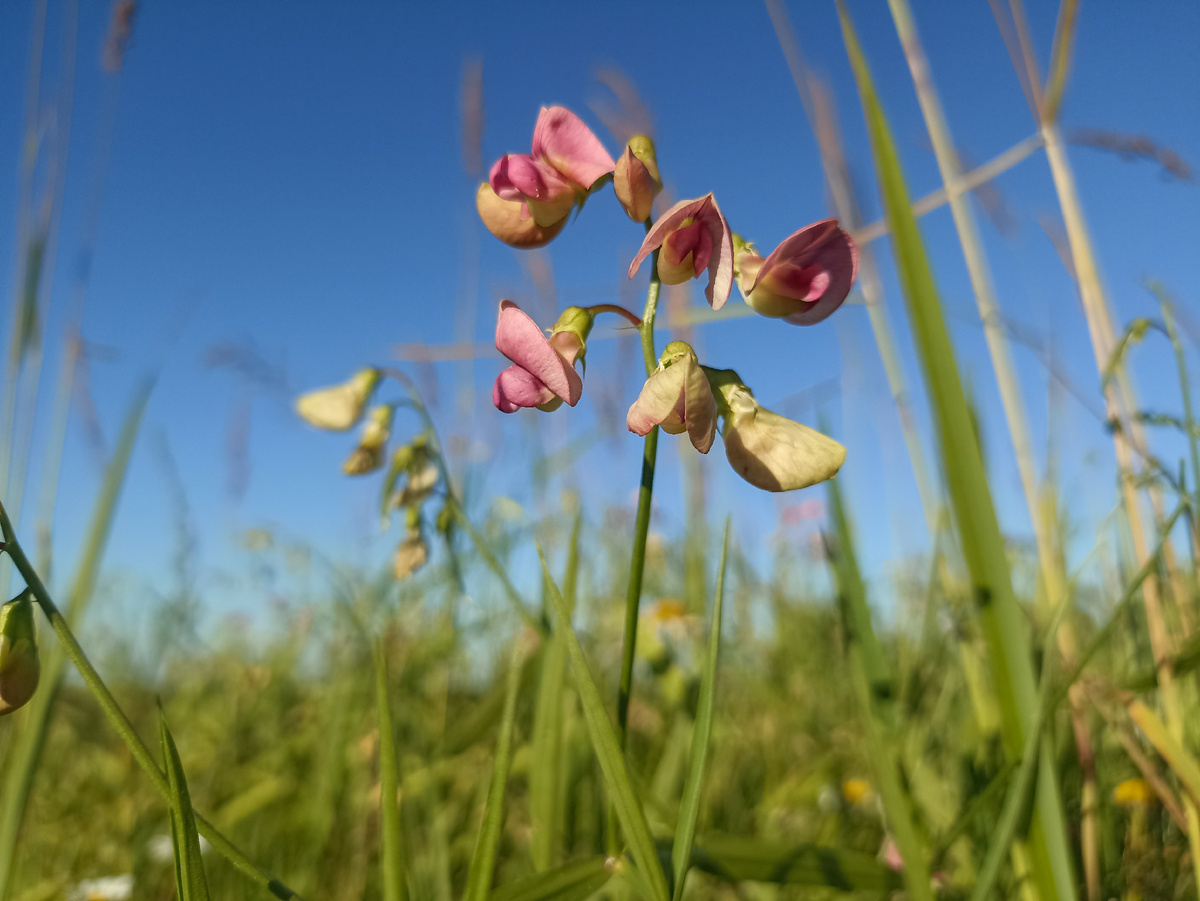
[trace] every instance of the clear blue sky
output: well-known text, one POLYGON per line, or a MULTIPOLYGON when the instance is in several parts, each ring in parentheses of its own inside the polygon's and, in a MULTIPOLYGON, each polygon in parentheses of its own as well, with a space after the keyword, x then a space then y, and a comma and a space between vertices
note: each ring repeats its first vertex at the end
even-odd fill
MULTIPOLYGON (((596 67, 617 67, 633 81, 656 118, 660 166, 676 197, 714 192, 735 230, 766 248, 828 211, 818 153, 764 7, 753 3, 606 3, 584 18, 575 4, 352 3, 143 3, 123 74, 83 329, 95 348, 90 388, 110 442, 138 378, 155 366, 160 373, 110 550, 109 567, 163 586, 173 546, 171 488, 159 451, 165 439, 181 473, 199 541, 202 588, 219 605, 220 569, 238 569, 236 535, 246 527, 271 526, 349 561, 380 561, 400 536, 374 530, 375 478, 351 483, 338 470, 354 439, 313 432, 289 413, 286 390, 271 391, 204 365, 209 347, 232 341, 252 346, 292 392, 340 380, 361 364, 389 362, 395 342, 454 342, 463 303, 475 310, 474 339, 490 342, 499 297, 538 303, 521 255, 493 240, 477 221, 460 151, 458 98, 463 60, 481 59, 485 97, 484 167, 504 152, 526 152, 539 105, 557 103, 579 112, 616 156, 619 149, 588 104, 606 98, 596 67), (230 493, 230 424, 249 406, 248 484, 241 497, 230 493)), ((843 479, 873 575, 926 543, 915 487, 864 308, 850 305, 819 327, 802 329, 755 317, 704 327, 703 361, 739 370, 766 405, 833 378, 843 389, 822 406, 849 452, 843 479)), ((1200 165, 1200 8, 1193 2, 1084 3, 1063 125, 1143 134, 1200 165)), ((1200 198, 1196 184, 1167 179, 1155 165, 1073 147, 1072 160, 1119 321, 1156 311, 1141 282, 1156 277, 1200 321, 1200 198)), ((1039 153, 996 182, 1017 221, 1014 235, 982 226, 1004 313, 1050 344, 1063 370, 1097 403, 1098 379, 1074 290, 1036 217, 1057 211, 1046 162, 1039 153)), ((982 163, 1035 131, 988 4, 978 3, 916 2, 917 21, 955 137, 969 159, 982 163)), ((989 460, 1004 525, 1018 536, 1029 531, 988 357, 949 213, 942 209, 922 224, 963 367, 985 416, 989 460)), ((49 324, 48 386, 57 370, 61 326, 76 255, 103 98, 99 51, 108 22, 108 3, 82 3, 72 152, 49 324)), ((536 413, 504 416, 490 407, 490 383, 503 364, 487 357, 474 363, 475 405, 469 422, 454 415, 465 367, 437 366, 442 437, 468 432, 490 456, 477 495, 506 494, 526 503, 536 413)), ((605 190, 547 249, 561 303, 616 301, 641 235, 605 190)), ((883 4, 850 3, 915 196, 940 185, 896 34, 883 4)), ((12 285, 17 169, 34 4, 0 5, 0 174, 0 286, 12 285)), ((809 63, 832 82, 866 218, 880 215, 861 114, 831 3, 793 2, 787 5, 809 63)), ((1054 416, 1067 500, 1083 536, 1090 536, 1114 497, 1110 438, 1083 406, 1068 396, 1054 416)), ((593 343, 582 402, 539 423, 546 447, 558 447, 592 429, 605 386, 622 415, 642 381, 628 340, 593 343)), ((641 442, 618 435, 586 453, 572 478, 596 521, 604 505, 630 503, 641 442)), ((764 541, 776 528, 777 504, 733 476, 718 445, 705 461, 712 521, 731 510, 745 542, 764 541)), ((72 564, 99 478, 77 419, 69 432, 56 541, 65 566, 72 564)), ((1147 408, 1177 410, 1178 388, 1169 354, 1156 342, 1138 349, 1136 373, 1147 408)), ((926 403, 885 241, 878 243, 887 301, 926 434, 926 403)), ((1040 449, 1047 443, 1047 375, 1035 356, 1017 347, 1016 358, 1040 449)), ((661 529, 681 528, 680 471, 674 438, 660 449, 661 529)), ((47 108, 57 87, 61 4, 52 2, 43 92, 47 108)), ((1045 66, 1057 3, 1028 3, 1035 40, 1045 66)), ((1162 456, 1177 460, 1182 445, 1165 441, 1162 456)))

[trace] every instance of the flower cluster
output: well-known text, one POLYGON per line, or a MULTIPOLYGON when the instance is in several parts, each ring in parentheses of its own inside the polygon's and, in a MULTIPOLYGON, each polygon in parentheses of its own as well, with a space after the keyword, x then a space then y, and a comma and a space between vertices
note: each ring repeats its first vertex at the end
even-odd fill
POLYGON ((363 422, 358 443, 341 467, 346 475, 357 476, 381 470, 388 463, 380 498, 381 524, 386 531, 394 511, 404 509, 406 534, 393 556, 393 568, 397 578, 405 578, 425 563, 429 553, 425 535, 426 518, 423 510, 425 502, 441 489, 447 500, 435 518, 435 528, 449 543, 453 524, 452 498, 444 480, 437 444, 429 425, 409 441, 395 448, 388 460, 387 452, 396 408, 405 403, 425 413, 416 394, 407 402, 380 403, 368 408, 385 374, 383 370, 366 367, 344 383, 302 394, 296 401, 296 412, 309 424, 325 430, 345 431, 363 422))
MULTIPOLYGON (((631 280, 649 256, 653 258, 654 279, 673 286, 706 276, 705 297, 714 311, 724 307, 736 283, 745 302, 757 313, 796 325, 814 325, 831 315, 847 297, 857 275, 858 247, 833 218, 809 224, 785 239, 765 259, 751 244, 733 232, 712 193, 675 203, 652 220, 652 209, 663 186, 654 144, 647 136, 634 136, 615 163, 593 133, 572 113, 558 106, 540 110, 530 155, 505 155, 492 166, 490 180, 479 187, 477 205, 483 222, 494 235, 514 247, 543 246, 559 234, 572 211, 611 177, 617 197, 629 218, 646 223, 647 233, 627 272, 631 280)), ((627 414, 628 429, 642 436, 659 426, 669 434, 685 434, 698 452, 708 453, 720 428, 727 458, 737 473, 756 487, 775 492, 800 489, 832 477, 844 461, 845 449, 830 438, 763 408, 735 371, 704 367, 689 344, 669 342, 627 414)), ((617 306, 569 307, 546 334, 509 299, 501 302, 495 338, 496 348, 513 363, 498 375, 493 390, 494 406, 508 414, 530 406, 546 412, 579 402, 584 384, 575 364, 583 360, 594 315, 602 311, 620 312, 642 329, 653 328, 617 306)))

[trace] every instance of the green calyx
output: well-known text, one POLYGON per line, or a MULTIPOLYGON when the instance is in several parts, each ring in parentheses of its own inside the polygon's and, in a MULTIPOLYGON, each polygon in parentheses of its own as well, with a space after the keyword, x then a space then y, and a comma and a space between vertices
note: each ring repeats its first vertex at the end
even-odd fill
POLYGON ((40 664, 38 654, 31 593, 27 589, 14 599, 0 606, 0 717, 10 713, 25 705, 35 692, 40 676, 40 664))

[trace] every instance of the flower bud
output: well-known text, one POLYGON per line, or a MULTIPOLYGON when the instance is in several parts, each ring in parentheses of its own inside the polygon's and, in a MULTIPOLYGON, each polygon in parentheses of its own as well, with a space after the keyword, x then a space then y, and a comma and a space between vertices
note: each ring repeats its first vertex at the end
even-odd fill
POLYGON ((356 373, 350 380, 339 385, 306 393, 298 398, 295 405, 297 413, 310 424, 319 428, 338 431, 348 430, 358 422, 365 407, 381 378, 379 371, 373 368, 365 368, 356 373))
POLYGON ((627 215, 636 222, 642 222, 650 217, 654 198, 660 193, 663 187, 657 165, 654 144, 648 136, 639 135, 631 138, 623 154, 616 163, 613 179, 615 192, 627 215))
POLYGON ((410 529, 406 538, 398 547, 394 557, 394 575, 399 580, 403 580, 426 563, 428 555, 428 548, 419 530, 415 529, 410 529))
POLYGON ((16 598, 0 607, 0 716, 7 715, 25 705, 33 695, 39 682, 40 670, 33 615, 33 603, 27 590, 16 598))
POLYGON ((733 370, 705 370, 717 401, 719 415, 723 418, 722 431, 727 458, 736 472, 756 487, 776 492, 800 489, 833 478, 845 460, 845 448, 837 442, 810 428, 769 411, 758 404, 750 390, 733 370))
POLYGON ((394 409, 391 405, 381 405, 372 409, 364 426, 359 444, 343 464, 343 472, 348 475, 361 475, 374 471, 382 466, 384 452, 390 436, 390 430, 394 409))

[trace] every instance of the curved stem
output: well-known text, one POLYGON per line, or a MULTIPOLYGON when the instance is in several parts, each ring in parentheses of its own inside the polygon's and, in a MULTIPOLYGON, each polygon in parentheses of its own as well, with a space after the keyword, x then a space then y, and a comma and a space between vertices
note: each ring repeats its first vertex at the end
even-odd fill
MULTIPOLYGON (((166 776, 109 689, 91 663, 67 622, 51 598, 38 574, 27 558, 17 538, 4 507, 0 503, 0 521, 5 549, 36 599, 57 635, 64 653, 73 662, 110 723, 119 734, 136 762, 149 777, 156 790, 168 804, 172 803, 172 793, 166 776)), ((301 898, 296 892, 258 867, 209 822, 197 813, 196 820, 198 830, 236 869, 283 901, 301 898)))
POLYGON ((641 328, 643 323, 636 315, 629 310, 619 305, 606 303, 589 306, 585 308, 589 313, 596 314, 603 312, 613 313, 621 316, 625 318, 636 328, 641 328))

